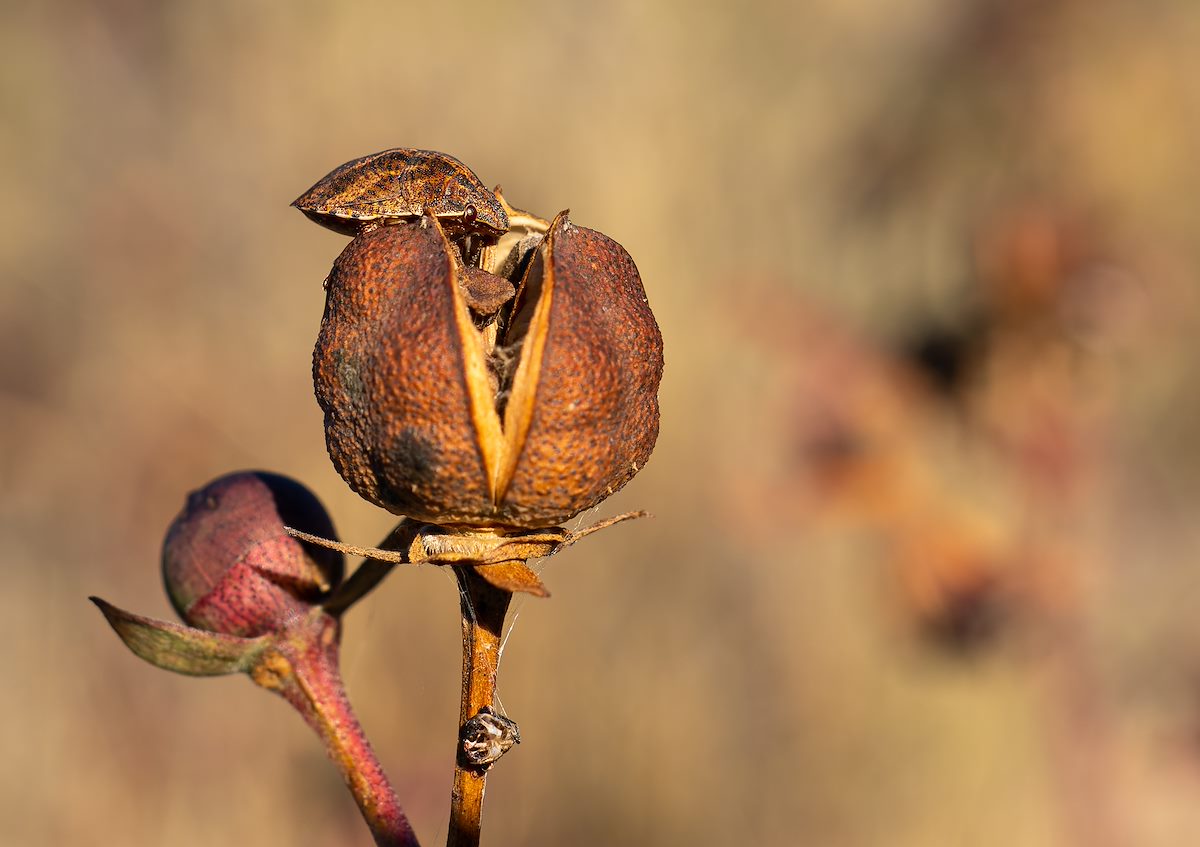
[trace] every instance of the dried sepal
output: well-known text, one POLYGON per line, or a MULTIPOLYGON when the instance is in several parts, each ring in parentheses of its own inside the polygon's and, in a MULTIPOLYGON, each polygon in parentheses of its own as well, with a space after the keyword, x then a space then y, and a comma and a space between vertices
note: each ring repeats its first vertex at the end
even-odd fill
POLYGON ((272 641, 270 636, 247 638, 208 631, 134 614, 116 607, 97 597, 90 597, 125 644, 135 655, 160 668, 183 674, 199 676, 222 675, 249 671, 272 641))
POLYGON ((539 578, 525 563, 532 559, 549 557, 593 533, 618 523, 647 516, 644 511, 619 514, 578 531, 570 531, 560 527, 521 531, 501 531, 494 529, 448 528, 405 519, 393 531, 380 548, 362 547, 320 537, 289 527, 286 532, 298 539, 349 555, 361 556, 368 560, 326 604, 328 611, 339 613, 362 597, 383 578, 386 568, 370 567, 371 561, 390 564, 426 564, 474 567, 481 576, 493 585, 514 592, 523 592, 545 597, 550 594, 539 578))
POLYGON ((519 560, 513 560, 492 564, 476 566, 474 571, 491 585, 511 593, 525 593, 538 597, 547 598, 551 594, 538 575, 526 562, 519 560))

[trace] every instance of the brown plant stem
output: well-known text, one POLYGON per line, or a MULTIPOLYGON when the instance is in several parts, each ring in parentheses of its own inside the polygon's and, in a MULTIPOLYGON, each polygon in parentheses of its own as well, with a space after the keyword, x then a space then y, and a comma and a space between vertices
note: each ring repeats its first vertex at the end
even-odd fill
MULTIPOLYGON (((492 585, 479 576, 474 567, 458 566, 454 568, 460 591, 463 647, 462 677, 459 727, 487 707, 494 706, 497 670, 504 621, 512 594, 492 585)), ((469 766, 464 760, 456 739, 456 762, 451 801, 451 811, 447 847, 477 847, 480 837, 482 808, 487 770, 469 766)))
POLYGON ((349 704, 338 666, 339 621, 329 615, 319 614, 298 622, 291 633, 265 652, 251 673, 252 679, 261 686, 280 694, 295 708, 320 738, 329 757, 338 768, 374 838, 377 847, 420 847, 417 839, 386 776, 349 704))

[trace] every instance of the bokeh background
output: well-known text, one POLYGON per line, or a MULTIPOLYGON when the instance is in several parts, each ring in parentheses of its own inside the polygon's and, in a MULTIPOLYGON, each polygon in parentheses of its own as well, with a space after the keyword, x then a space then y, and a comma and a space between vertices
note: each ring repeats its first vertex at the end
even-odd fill
MULTIPOLYGON (((301 478, 325 499, 345 540, 375 544, 393 520, 349 493, 328 463, 309 373, 325 274, 345 240, 308 222, 287 203, 339 162, 395 145, 454 153, 518 205, 550 216, 561 208, 622 242, 637 260, 667 343, 662 432, 653 460, 631 485, 582 522, 637 507, 656 518, 607 530, 541 567, 553 598, 519 600, 501 671, 502 705, 522 726, 523 744, 492 771, 484 817, 487 845, 1179 845, 1200 842, 1200 669, 1197 550, 1200 211, 1200 7, 1189 0, 822 0, 746 3, 199 2, 7 0, 0 11, 0 514, 5 586, 0 595, 0 841, 7 845, 369 844, 352 803, 298 717, 241 678, 193 680, 156 671, 128 654, 84 598, 93 593, 142 613, 169 617, 156 566, 162 534, 189 490, 233 468, 266 468, 301 478)), ((395 574, 347 618, 343 663, 352 698, 423 840, 438 844, 446 828, 459 673, 456 593, 449 575, 430 567, 395 574)))

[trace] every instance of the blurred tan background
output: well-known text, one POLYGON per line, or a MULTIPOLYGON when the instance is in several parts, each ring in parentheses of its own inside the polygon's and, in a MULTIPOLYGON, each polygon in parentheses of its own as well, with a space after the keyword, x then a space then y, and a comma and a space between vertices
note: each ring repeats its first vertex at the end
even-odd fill
MULTIPOLYGON (((493 771, 484 815, 487 845, 1180 845, 1200 842, 1200 633, 1196 553, 1200 220, 1200 8, 1188 1, 820 0, 706 6, 692 3, 70 2, 7 0, 0 13, 0 517, 7 588, 0 594, 0 841, 7 845, 369 844, 354 806, 297 716, 241 678, 195 680, 159 672, 131 657, 84 598, 93 592, 134 611, 169 617, 156 565, 162 534, 189 490, 226 471, 253 466, 294 475, 319 492, 347 541, 374 544, 393 521, 346 490, 327 460, 309 373, 325 274, 345 240, 308 222, 287 203, 339 162, 395 145, 451 152, 519 205, 549 216, 561 208, 622 242, 637 260, 667 343, 661 439, 647 470, 594 517, 645 507, 657 517, 600 533, 543 566, 551 600, 518 599, 499 690, 525 741, 493 771)), ((347 618, 343 661, 351 696, 425 844, 440 844, 446 826, 459 675, 456 594, 449 576, 430 568, 396 574, 347 618)))

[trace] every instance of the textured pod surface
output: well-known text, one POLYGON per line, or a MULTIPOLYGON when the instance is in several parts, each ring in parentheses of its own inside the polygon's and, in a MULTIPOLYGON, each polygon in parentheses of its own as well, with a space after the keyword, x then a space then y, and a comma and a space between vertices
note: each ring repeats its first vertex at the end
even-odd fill
POLYGON ((434 151, 396 148, 355 159, 334 169, 292 203, 312 220, 342 234, 353 235, 366 223, 383 219, 416 218, 428 212, 465 231, 497 236, 507 231, 509 224, 506 212, 494 193, 483 184, 470 168, 454 157, 434 151))
POLYGON ((318 401, 324 411, 327 445, 336 469, 359 495, 391 511, 430 522, 486 520, 491 512, 485 469, 472 419, 460 334, 457 328, 454 261, 440 232, 427 223, 384 227, 354 239, 337 259, 328 281, 326 307, 314 355, 314 382, 318 401))
POLYGON ((169 529, 164 542, 162 564, 166 590, 179 616, 191 625, 216 632, 251 638, 274 630, 321 600, 342 580, 344 565, 342 554, 296 540, 283 531, 286 524, 323 537, 336 538, 333 525, 319 501, 307 488, 290 478, 263 472, 240 472, 221 477, 189 495, 184 508, 169 529))
POLYGON ((543 266, 542 299, 550 298, 544 342, 528 433, 504 498, 505 512, 518 518, 519 525, 542 526, 558 523, 600 502, 627 483, 649 459, 659 428, 658 388, 663 370, 662 339, 633 260, 621 245, 599 232, 574 225, 560 215, 539 251, 543 266))
POLYGON ((433 523, 541 527, 558 524, 599 502, 625 484, 647 462, 658 432, 657 388, 662 374, 662 341, 632 259, 617 243, 597 232, 574 226, 562 215, 542 242, 508 322, 513 338, 494 356, 471 323, 452 249, 435 221, 383 228, 356 238, 337 260, 329 279, 326 309, 314 356, 315 391, 325 414, 328 447, 336 468, 358 494, 390 511, 433 523), (516 367, 496 366, 506 356, 516 367))

